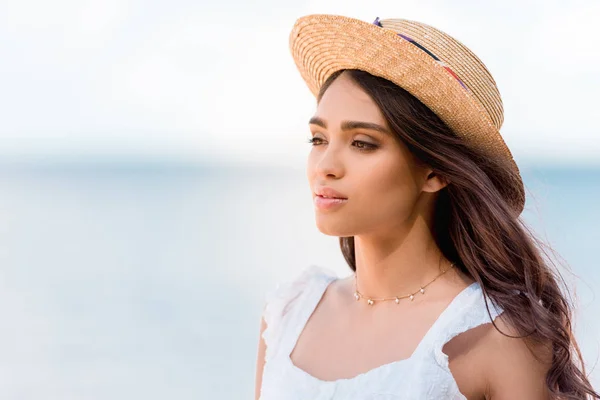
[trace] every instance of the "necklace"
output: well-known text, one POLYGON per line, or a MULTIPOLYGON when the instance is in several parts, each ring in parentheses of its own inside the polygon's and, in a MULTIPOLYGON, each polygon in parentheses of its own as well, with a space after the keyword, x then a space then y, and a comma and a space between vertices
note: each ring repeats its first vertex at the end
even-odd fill
MULTIPOLYGON (((449 270, 455 266, 455 264, 451 262, 450 266, 439 274, 432 280, 423 286, 417 291, 408 295, 391 297, 392 298, 376 298, 366 297, 367 302, 368 305, 374 305, 375 302, 394 300, 396 304, 399 304, 400 300, 404 298, 408 298, 413 301, 416 293, 425 294, 425 288, 434 281, 449 270)), ((357 287, 356 272, 354 275, 354 283, 355 287, 354 298, 358 301, 362 298, 366 298, 358 291, 357 287)))

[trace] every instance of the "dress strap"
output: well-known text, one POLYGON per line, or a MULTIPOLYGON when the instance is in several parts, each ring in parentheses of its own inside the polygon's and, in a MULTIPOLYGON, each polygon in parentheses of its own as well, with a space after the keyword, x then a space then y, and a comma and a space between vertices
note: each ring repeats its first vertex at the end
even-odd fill
POLYGON ((475 282, 466 288, 459 300, 451 310, 443 316, 443 320, 438 325, 432 341, 432 348, 435 360, 443 369, 448 369, 448 357, 442 350, 444 345, 459 334, 476 327, 487 323, 491 323, 499 315, 503 312, 503 309, 492 301, 489 297, 485 296, 479 282, 475 282))
POLYGON ((275 287, 267 292, 265 296, 265 305, 263 313, 263 317, 267 325, 262 335, 266 345, 265 361, 267 361, 275 357, 281 349, 294 342, 296 331, 303 328, 298 326, 304 318, 306 313, 307 301, 312 303, 322 283, 333 279, 337 276, 330 270, 324 267, 314 265, 310 265, 293 278, 289 280, 277 283, 275 287))

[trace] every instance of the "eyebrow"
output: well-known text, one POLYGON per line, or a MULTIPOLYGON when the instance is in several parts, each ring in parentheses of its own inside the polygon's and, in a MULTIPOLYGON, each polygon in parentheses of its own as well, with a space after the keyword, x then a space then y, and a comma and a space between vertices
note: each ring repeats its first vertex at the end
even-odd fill
MULTIPOLYGON (((377 131, 386 134, 392 133, 386 128, 378 124, 369 122, 355 121, 343 121, 341 124, 341 129, 345 131, 355 129, 367 129, 377 131)), ((309 120, 309 124, 317 125, 327 130, 327 125, 325 121, 319 117, 313 117, 309 120)))

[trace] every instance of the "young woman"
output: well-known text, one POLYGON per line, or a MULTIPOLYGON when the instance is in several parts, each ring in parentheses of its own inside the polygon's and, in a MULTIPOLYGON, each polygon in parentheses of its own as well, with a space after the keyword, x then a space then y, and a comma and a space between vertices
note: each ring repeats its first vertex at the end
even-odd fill
POLYGON ((502 103, 494 81, 483 63, 461 43, 429 25, 400 19, 376 20, 372 23, 335 15, 311 15, 298 19, 289 38, 292 54, 300 72, 317 99, 317 109, 309 124, 312 148, 308 159, 307 175, 314 202, 317 227, 322 233, 339 237, 342 252, 352 272, 347 278, 340 278, 327 268, 312 266, 293 279, 269 291, 261 325, 256 374, 256 398, 262 400, 311 399, 492 399, 497 400, 600 399, 590 384, 572 331, 571 306, 558 284, 559 278, 541 246, 520 219, 526 197, 518 169, 499 132, 503 119, 502 103))

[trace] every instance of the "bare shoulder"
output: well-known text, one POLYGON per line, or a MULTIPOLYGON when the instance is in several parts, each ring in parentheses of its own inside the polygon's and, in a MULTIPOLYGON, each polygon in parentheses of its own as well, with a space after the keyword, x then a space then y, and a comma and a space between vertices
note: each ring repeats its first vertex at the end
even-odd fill
MULTIPOLYGON (((516 338, 507 336, 492 327, 482 343, 490 354, 486 377, 489 384, 490 399, 498 400, 511 399, 515 400, 522 399, 540 400, 549 398, 545 380, 545 376, 551 365, 552 357, 552 349, 548 344, 536 343, 527 338, 516 338)), ((511 336, 520 336, 517 331, 508 320, 505 314, 501 314, 496 320, 499 330, 511 336)))
POLYGON ((534 343, 528 339, 513 336, 521 336, 503 313, 495 319, 496 329, 491 323, 483 325, 459 335, 456 340, 449 343, 448 353, 454 355, 455 362, 450 362, 450 367, 462 392, 469 398, 501 400, 511 399, 544 400, 549 398, 545 380, 546 374, 551 364, 552 354, 549 346, 534 343), (471 379, 467 379, 470 374, 471 379))

